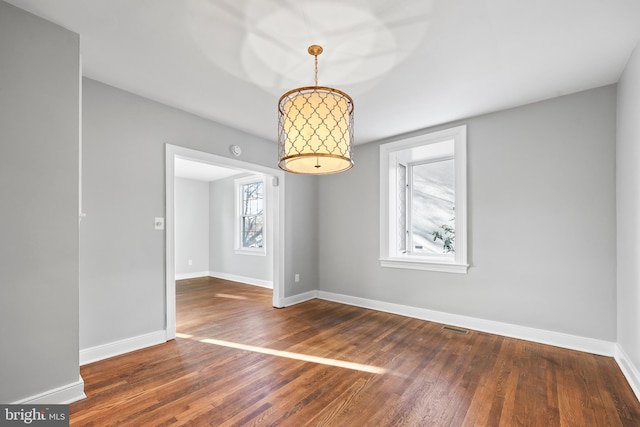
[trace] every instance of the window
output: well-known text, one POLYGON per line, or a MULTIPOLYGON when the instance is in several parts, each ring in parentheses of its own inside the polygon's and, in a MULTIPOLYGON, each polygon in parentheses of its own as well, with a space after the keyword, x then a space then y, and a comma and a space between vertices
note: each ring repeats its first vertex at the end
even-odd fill
POLYGON ((259 176, 249 176, 251 177, 240 178, 235 180, 236 198, 236 253, 256 255, 266 255, 265 236, 265 228, 266 224, 265 217, 265 182, 263 177, 259 176))
POLYGON ((380 145, 381 162, 380 251, 380 259, 382 267, 406 268, 459 273, 467 273, 466 186, 466 125, 380 145))

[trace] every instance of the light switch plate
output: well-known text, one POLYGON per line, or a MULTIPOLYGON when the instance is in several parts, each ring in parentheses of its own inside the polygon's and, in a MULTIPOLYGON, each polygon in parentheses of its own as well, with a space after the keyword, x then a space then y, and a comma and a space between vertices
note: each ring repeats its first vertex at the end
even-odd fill
POLYGON ((154 225, 155 223, 155 229, 158 230, 164 230, 164 218, 160 217, 156 217, 155 220, 154 225))

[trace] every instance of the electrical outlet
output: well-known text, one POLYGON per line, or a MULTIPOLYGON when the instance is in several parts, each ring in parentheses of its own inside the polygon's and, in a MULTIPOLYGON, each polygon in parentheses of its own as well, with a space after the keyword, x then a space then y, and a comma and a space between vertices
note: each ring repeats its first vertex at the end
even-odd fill
POLYGON ((296 273, 294 277, 294 280, 297 284, 300 280, 300 274, 296 273))
POLYGON ((193 260, 189 259, 188 261, 188 265, 191 266, 193 265, 193 260))

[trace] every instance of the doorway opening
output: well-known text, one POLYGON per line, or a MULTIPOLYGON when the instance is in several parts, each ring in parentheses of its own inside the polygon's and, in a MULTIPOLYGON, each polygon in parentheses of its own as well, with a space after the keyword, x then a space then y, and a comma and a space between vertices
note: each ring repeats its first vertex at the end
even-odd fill
POLYGON ((176 161, 180 162, 187 161, 202 165, 214 166, 220 170, 229 170, 234 174, 258 174, 264 177, 265 184, 264 189, 267 200, 266 206, 265 249, 270 255, 273 291, 272 306, 277 307, 284 307, 284 202, 284 171, 241 161, 237 159, 229 158, 173 145, 166 144, 166 207, 165 230, 166 269, 165 273, 166 285, 166 326, 167 340, 175 338, 176 330, 176 253, 175 216, 176 208, 175 201, 176 161))

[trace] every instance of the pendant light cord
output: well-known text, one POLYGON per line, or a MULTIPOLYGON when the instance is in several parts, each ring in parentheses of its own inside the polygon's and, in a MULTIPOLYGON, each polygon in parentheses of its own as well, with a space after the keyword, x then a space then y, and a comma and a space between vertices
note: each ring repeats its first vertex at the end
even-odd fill
POLYGON ((308 53, 314 56, 315 60, 315 85, 317 88, 318 84, 318 55, 322 53, 323 52, 323 48, 321 46, 317 45, 310 45, 308 49, 308 53))
POLYGON ((318 57, 317 55, 318 54, 314 55, 315 59, 315 86, 318 86, 318 57))

